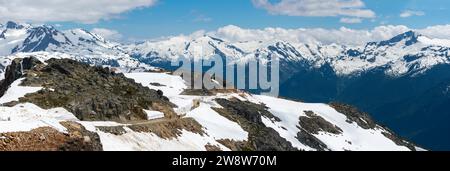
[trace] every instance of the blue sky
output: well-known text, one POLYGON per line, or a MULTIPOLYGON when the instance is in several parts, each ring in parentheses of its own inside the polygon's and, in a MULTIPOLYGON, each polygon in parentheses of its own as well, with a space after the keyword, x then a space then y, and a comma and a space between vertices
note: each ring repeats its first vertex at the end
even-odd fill
MULTIPOLYGON (((433 25, 440 25, 449 24, 449 13, 450 1, 446 0, 362 0, 363 6, 357 8, 367 11, 371 11, 376 14, 373 16, 344 15, 338 14, 334 16, 313 16, 293 14, 293 15, 285 13, 283 8, 275 12, 271 11, 267 8, 255 5, 255 1, 249 0, 157 0, 139 0, 142 1, 149 1, 150 5, 144 7, 137 5, 133 6, 122 12, 113 13, 115 17, 105 16, 99 17, 99 19, 92 22, 87 23, 80 19, 63 19, 59 18, 44 20, 45 23, 56 24, 61 25, 63 29, 78 28, 84 28, 89 30, 95 28, 105 28, 118 31, 126 37, 131 38, 154 38, 164 36, 183 34, 188 34, 198 30, 213 30, 228 25, 235 25, 244 28, 254 28, 252 29, 271 27, 294 28, 339 28, 344 26, 348 28, 361 29, 368 29, 382 25, 405 25, 411 28, 422 28, 433 25), (344 23, 340 20, 347 18, 357 23, 344 23)), ((267 0, 274 5, 282 1, 293 1, 291 0, 267 0)), ((309 1, 307 0, 296 0, 299 1, 309 1)), ((26 21, 27 18, 20 18, 26 21)), ((352 1, 361 1, 359 0, 349 0, 352 1)))

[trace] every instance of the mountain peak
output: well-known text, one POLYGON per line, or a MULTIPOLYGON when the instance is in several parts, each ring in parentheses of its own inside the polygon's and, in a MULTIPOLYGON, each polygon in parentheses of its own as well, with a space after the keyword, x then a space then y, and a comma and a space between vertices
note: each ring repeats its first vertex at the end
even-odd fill
POLYGON ((7 29, 22 29, 26 27, 28 25, 24 24, 23 24, 11 21, 8 21, 5 26, 6 26, 7 29))
POLYGON ((205 36, 215 41, 223 43, 221 42, 225 42, 225 41, 219 38, 211 36, 205 36))
POLYGON ((378 45, 379 46, 392 46, 398 44, 398 43, 403 41, 405 42, 405 46, 409 46, 414 44, 418 42, 418 38, 420 35, 420 34, 411 30, 410 31, 403 33, 394 37, 389 40, 385 41, 381 41, 378 45))
POLYGON ((398 38, 397 39, 403 38, 401 39, 418 39, 416 38, 420 36, 420 34, 414 31, 410 30, 411 31, 408 31, 393 38, 390 40, 398 38))

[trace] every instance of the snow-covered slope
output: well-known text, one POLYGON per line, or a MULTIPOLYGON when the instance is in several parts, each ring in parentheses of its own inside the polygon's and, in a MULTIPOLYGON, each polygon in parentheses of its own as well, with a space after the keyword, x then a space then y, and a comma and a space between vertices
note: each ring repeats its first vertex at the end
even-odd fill
MULTIPOLYGON (((244 92, 234 91, 219 93, 209 96, 183 95, 187 87, 185 82, 180 77, 171 75, 167 73, 130 73, 123 75, 148 88, 161 91, 174 105, 172 109, 157 107, 153 109, 166 113, 169 109, 175 111, 177 117, 166 115, 162 117, 124 122, 101 120, 88 121, 75 117, 78 116, 61 107, 46 110, 34 104, 28 103, 11 103, 7 106, 0 107, 0 133, 25 132, 44 127, 51 128, 64 133, 68 131, 62 122, 75 122, 81 124, 89 131, 98 134, 103 150, 240 150, 248 149, 259 150, 381 150, 415 150, 414 146, 405 141, 400 139, 388 130, 375 124, 368 118, 361 114, 345 113, 338 112, 337 107, 324 104, 311 104, 280 99, 272 97, 252 95, 244 92), (262 133, 261 137, 256 135, 262 133)), ((0 100, 4 103, 17 100, 26 101, 23 97, 35 93, 42 94, 61 91, 51 89, 51 84, 41 87, 25 87, 20 84, 24 79, 32 79, 33 86, 40 77, 29 77, 40 73, 45 64, 33 67, 28 71, 21 70, 25 75, 13 83, 6 93, 0 100), (22 94, 10 94, 22 90, 22 94), (42 89, 46 91, 37 92, 42 89)), ((63 68, 62 70, 77 78, 76 74, 63 68)), ((74 64, 63 65, 56 68, 67 67, 74 64)), ((104 71, 94 70, 100 74, 104 74, 104 71)), ((47 68, 41 72, 50 72, 47 68)), ((118 77, 113 73, 111 77, 118 77)))

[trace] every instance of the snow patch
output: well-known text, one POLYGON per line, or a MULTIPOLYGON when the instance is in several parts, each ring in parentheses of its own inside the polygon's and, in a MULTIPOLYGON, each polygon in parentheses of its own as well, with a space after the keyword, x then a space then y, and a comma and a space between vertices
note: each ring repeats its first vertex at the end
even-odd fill
POLYGON ((37 128, 44 127, 51 127, 61 132, 66 132, 66 128, 58 122, 65 121, 79 121, 73 114, 62 108, 58 108, 46 110, 39 107, 33 104, 29 103, 24 104, 19 104, 13 107, 0 107, 0 132, 4 133, 11 132, 15 132, 30 131, 37 128))
POLYGON ((127 77, 135 80, 135 82, 140 83, 144 86, 151 88, 149 89, 159 90, 163 91, 164 95, 165 96, 169 97, 174 96, 176 96, 182 93, 184 89, 188 88, 187 87, 183 79, 179 76, 170 75, 165 73, 128 73, 124 75, 127 77), (160 85, 155 85, 154 83, 158 83, 160 85))
POLYGON ((37 92, 43 88, 41 87, 29 87, 19 86, 25 78, 20 78, 12 83, 10 86, 10 87, 0 99, 0 104, 2 104, 14 101, 18 101, 19 99, 19 98, 23 97, 27 94, 33 93, 37 92))
POLYGON ((147 115, 148 120, 152 120, 157 119, 164 118, 164 113, 158 111, 144 110, 144 111, 147 115))
POLYGON ((229 149, 222 145, 218 143, 213 139, 211 137, 207 137, 184 130, 182 130, 182 135, 174 139, 163 139, 152 133, 141 133, 135 132, 128 128, 124 129, 128 132, 122 135, 115 135, 107 133, 98 132, 101 138, 101 141, 103 145, 103 149, 106 151, 206 151, 205 145, 209 144, 214 145, 219 147, 225 151, 229 151, 229 149))
POLYGON ((186 117, 190 117, 195 119, 198 122, 205 128, 208 135, 212 136, 215 140, 224 139, 228 139, 232 140, 243 141, 248 139, 248 133, 242 129, 240 125, 227 119, 212 109, 210 105, 202 103, 199 107, 189 112, 186 117))

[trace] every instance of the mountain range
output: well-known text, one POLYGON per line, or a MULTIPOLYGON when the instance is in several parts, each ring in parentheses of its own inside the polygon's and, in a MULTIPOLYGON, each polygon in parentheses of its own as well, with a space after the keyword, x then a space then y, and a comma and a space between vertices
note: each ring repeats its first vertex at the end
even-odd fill
POLYGON ((450 150, 450 137, 446 136, 450 130, 446 123, 450 118, 450 114, 446 107, 450 102, 449 91, 450 87, 449 60, 450 41, 446 40, 429 38, 413 31, 409 31, 385 41, 375 42, 369 42, 362 46, 350 46, 334 44, 325 45, 320 43, 310 44, 305 44, 274 40, 265 42, 257 41, 231 42, 215 37, 206 35, 194 37, 184 36, 178 36, 152 41, 130 44, 124 44, 108 41, 100 36, 81 29, 61 31, 51 26, 42 25, 38 26, 9 22, 0 26, 0 52, 2 56, 0 69, 4 73, 15 58, 33 56, 41 59, 60 58, 68 58, 94 65, 116 67, 128 72, 147 70, 157 67, 171 70, 175 69, 170 66, 171 60, 177 58, 219 55, 233 60, 226 62, 239 63, 273 55, 280 56, 280 96, 309 102, 328 103, 337 101, 353 105, 366 112, 370 113, 376 121, 388 126, 402 136, 424 147, 435 150, 450 150), (201 53, 197 50, 201 46, 201 53))

